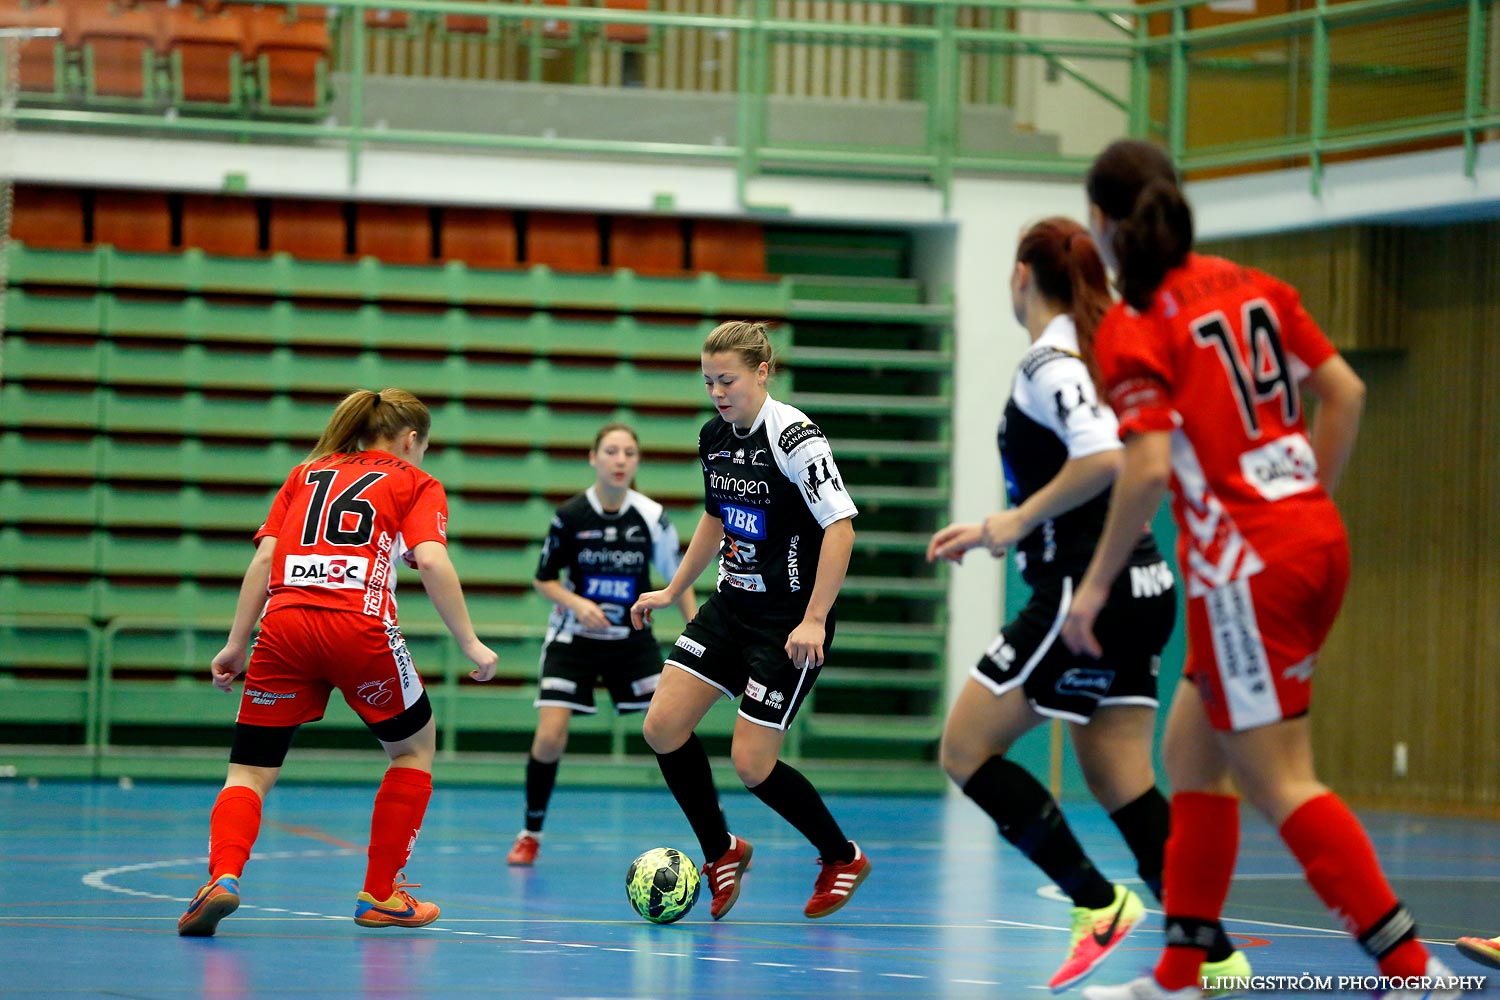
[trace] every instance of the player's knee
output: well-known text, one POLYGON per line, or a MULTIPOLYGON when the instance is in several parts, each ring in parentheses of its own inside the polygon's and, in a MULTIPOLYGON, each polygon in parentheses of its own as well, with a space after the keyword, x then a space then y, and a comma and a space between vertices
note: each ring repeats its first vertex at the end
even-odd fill
POLYGON ((647 712, 642 725, 642 734, 645 741, 655 753, 661 754, 673 752, 678 749, 687 741, 690 731, 684 731, 683 727, 663 713, 659 713, 653 710, 647 712))
POLYGON ((777 761, 776 755, 744 750, 735 746, 731 755, 737 777, 748 788, 753 788, 764 782, 776 765, 777 761))
POLYGON ((943 769, 956 786, 962 788, 983 763, 991 754, 983 752, 969 742, 945 732, 940 745, 940 762, 943 769))
POLYGON ((535 735, 531 749, 531 756, 537 760, 546 763, 552 763, 561 758, 565 752, 568 740, 568 733, 566 729, 560 731, 554 730, 539 729, 535 735))

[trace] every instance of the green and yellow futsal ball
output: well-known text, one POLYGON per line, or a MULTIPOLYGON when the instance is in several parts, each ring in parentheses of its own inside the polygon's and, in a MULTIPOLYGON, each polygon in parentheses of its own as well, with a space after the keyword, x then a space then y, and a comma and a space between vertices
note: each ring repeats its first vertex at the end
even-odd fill
POLYGON ((626 879, 627 897, 637 913, 648 921, 665 924, 678 920, 689 912, 698 898, 700 887, 700 875, 694 864, 681 852, 671 848, 660 847, 650 850, 637 857, 629 866, 626 879))

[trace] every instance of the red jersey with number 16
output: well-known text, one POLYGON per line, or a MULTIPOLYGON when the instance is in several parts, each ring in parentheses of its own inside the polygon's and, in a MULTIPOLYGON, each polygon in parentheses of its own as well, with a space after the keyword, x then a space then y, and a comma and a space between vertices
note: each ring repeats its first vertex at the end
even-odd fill
POLYGON ((1342 536, 1344 529, 1335 506, 1317 479, 1317 465, 1304 423, 1298 383, 1336 353, 1289 285, 1261 272, 1218 257, 1190 255, 1183 265, 1169 272, 1144 314, 1119 303, 1108 313, 1096 336, 1096 357, 1124 438, 1132 432, 1171 431, 1174 511, 1179 528, 1179 557, 1190 597, 1249 576, 1288 551, 1342 536))
POLYGON ((282 607, 298 606, 357 612, 394 622, 396 615, 394 559, 405 558, 424 540, 446 543, 447 503, 443 485, 420 469, 382 450, 330 456, 293 469, 274 501, 268 517, 255 536, 256 545, 266 536, 278 539, 269 584, 268 613, 282 607))

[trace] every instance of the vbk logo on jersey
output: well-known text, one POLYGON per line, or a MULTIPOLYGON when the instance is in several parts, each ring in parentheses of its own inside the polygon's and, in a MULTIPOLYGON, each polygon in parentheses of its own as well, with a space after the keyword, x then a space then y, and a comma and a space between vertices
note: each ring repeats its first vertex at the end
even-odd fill
POLYGON ((731 504, 721 504, 721 516, 725 528, 742 537, 762 540, 767 537, 767 512, 738 506, 731 504))
POLYGON ((329 557, 316 555, 288 555, 284 565, 283 583, 288 586, 316 586, 337 589, 362 589, 366 586, 368 562, 367 558, 350 556, 329 557))
POLYGON ((584 597, 597 602, 601 601, 620 602, 629 604, 636 600, 636 583, 633 577, 617 576, 590 575, 585 578, 584 597))
POLYGON ((731 452, 727 450, 722 450, 709 454, 707 457, 707 461, 712 461, 721 458, 727 458, 731 457, 731 452))

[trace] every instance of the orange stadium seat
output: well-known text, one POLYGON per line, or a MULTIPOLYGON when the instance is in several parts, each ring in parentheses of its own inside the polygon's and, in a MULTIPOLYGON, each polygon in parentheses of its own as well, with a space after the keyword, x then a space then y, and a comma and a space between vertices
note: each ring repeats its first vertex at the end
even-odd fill
POLYGON ((148 102, 154 99, 156 89, 153 70, 165 6, 131 8, 115 7, 107 0, 65 0, 69 13, 66 35, 69 46, 82 50, 84 58, 84 88, 87 96, 96 99, 148 102))
POLYGON ((208 254, 231 256, 249 256, 257 254, 259 249, 259 222, 256 201, 245 197, 211 195, 185 195, 182 204, 182 246, 197 248, 208 254))
POLYGON ((83 192, 78 189, 17 185, 14 191, 11 237, 31 247, 59 249, 77 249, 84 245, 84 223, 83 192))
POLYGON ((288 22, 279 8, 255 8, 248 15, 249 24, 244 43, 245 54, 256 61, 260 105, 264 108, 285 109, 318 109, 325 102, 324 81, 331 50, 331 39, 327 19, 307 18, 288 22))
MULTIPOLYGON (((20 44, 19 83, 20 90, 30 95, 48 94, 57 97, 63 96, 66 85, 62 72, 66 49, 64 36, 28 39, 20 44)), ((0 11, 0 25, 8 27, 25 27, 66 29, 68 11, 61 3, 51 2, 23 5, 13 0, 9 0, 0 11)))
POLYGON ((764 229, 759 223, 727 220, 699 220, 693 223, 691 249, 693 270, 711 272, 722 276, 736 278, 766 278, 764 229))
POLYGON ((461 207, 447 207, 442 212, 439 234, 439 256, 444 261, 456 260, 475 268, 501 269, 515 267, 518 263, 516 226, 512 212, 502 210, 461 207))
POLYGON ((241 45, 247 28, 240 7, 211 13, 201 7, 168 7, 164 13, 163 36, 170 63, 174 103, 238 107, 241 103, 241 45))
POLYGON ((151 252, 169 252, 172 248, 171 217, 167 193, 151 191, 98 191, 94 199, 94 238, 96 243, 110 245, 121 250, 151 252))
POLYGON ((432 262, 432 234, 430 210, 424 206, 361 203, 357 206, 355 235, 357 256, 374 256, 387 264, 426 264, 432 262))
MULTIPOLYGON (((650 41, 651 29, 649 25, 618 23, 606 23, 604 27, 604 37, 609 42, 626 45, 645 45, 650 41)), ((603 6, 610 9, 644 11, 650 10, 650 0, 604 0, 603 6)))
POLYGON ((269 248, 272 252, 286 252, 297 258, 316 260, 342 260, 347 258, 346 228, 345 207, 341 203, 290 199, 276 199, 270 203, 269 248))
POLYGON ((530 264, 543 264, 558 270, 596 270, 601 268, 602 258, 598 218, 592 215, 538 212, 529 214, 527 219, 525 263, 530 264))
POLYGON ((618 217, 612 220, 609 242, 611 264, 616 267, 625 267, 644 274, 676 274, 684 271, 685 244, 682 221, 669 218, 618 217))

